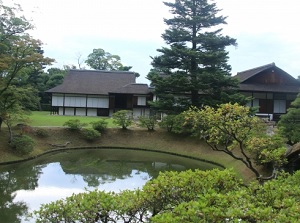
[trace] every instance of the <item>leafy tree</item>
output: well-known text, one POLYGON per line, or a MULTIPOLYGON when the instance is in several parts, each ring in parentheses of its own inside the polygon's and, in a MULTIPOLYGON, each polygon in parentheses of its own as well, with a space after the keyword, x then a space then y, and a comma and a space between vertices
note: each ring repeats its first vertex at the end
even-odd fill
POLYGON ((93 141, 97 139, 101 136, 101 133, 96 130, 92 128, 85 128, 87 129, 82 129, 82 133, 86 140, 91 141, 93 141))
POLYGON ((291 103, 291 107, 288 110, 286 114, 280 116, 280 121, 279 119, 278 125, 281 135, 282 135, 287 139, 290 144, 295 144, 299 142, 300 142, 300 94, 298 94, 296 99, 291 103))
POLYGON ((17 153, 19 153, 23 155, 26 155, 33 151, 34 141, 30 136, 24 135, 19 135, 21 136, 16 136, 12 139, 11 144, 11 145, 17 153))
POLYGON ((33 106, 32 102, 38 100, 32 88, 24 85, 24 82, 27 78, 28 72, 32 70, 39 70, 43 69, 43 66, 51 64, 54 60, 43 56, 43 52, 41 49, 42 42, 39 40, 34 39, 26 32, 33 28, 29 21, 24 17, 18 17, 17 15, 21 9, 19 6, 11 7, 4 6, 1 1, 0 6, 0 83, 0 129, 2 123, 10 123, 12 117, 17 117, 18 115, 14 112, 18 112, 22 113, 24 109, 28 106, 29 108, 33 106), (20 92, 22 91, 27 94, 20 97, 20 92), (18 92, 15 92, 16 88, 18 92))
POLYGON ((89 123, 92 124, 92 128, 99 132, 99 133, 103 133, 107 127, 108 123, 105 119, 101 119, 98 121, 93 122, 89 123))
POLYGON ((237 93, 238 87, 238 81, 230 77, 230 72, 231 68, 228 64, 228 53, 225 48, 236 44, 236 40, 227 36, 222 35, 220 25, 226 24, 225 17, 219 15, 220 10, 218 10, 215 3, 211 3, 206 0, 177 0, 173 3, 169 2, 164 2, 165 5, 169 7, 173 18, 165 19, 165 22, 169 27, 162 36, 165 41, 169 46, 156 50, 161 54, 152 58, 152 64, 153 68, 147 76, 155 90, 155 93, 160 99, 152 104, 156 108, 167 113, 178 113, 187 109, 191 106, 209 105, 213 106, 231 101, 244 103, 244 97, 237 93))
POLYGON ((87 58, 86 63, 92 68, 98 70, 118 70, 118 68, 122 66, 121 62, 120 61, 120 57, 117 55, 113 55, 108 52, 106 52, 102 49, 100 48, 98 49, 93 49, 93 51, 92 53, 88 55, 88 60, 87 58))
POLYGON ((32 215, 36 217, 36 222, 129 222, 196 222, 290 222, 297 222, 300 216, 299 208, 300 204, 300 191, 299 186, 300 172, 296 172, 294 175, 280 174, 277 179, 274 179, 262 184, 254 182, 247 186, 234 174, 233 170, 215 170, 208 171, 192 170, 180 172, 163 172, 155 179, 148 181, 143 188, 133 191, 123 191, 119 193, 96 191, 78 194, 52 203, 44 205, 32 215))
POLYGON ((28 113, 24 108, 24 103, 35 103, 35 101, 31 101, 31 98, 32 99, 30 95, 32 92, 30 87, 29 89, 23 88, 18 88, 15 86, 11 86, 1 95, 0 100, 0 131, 3 122, 8 128, 9 134, 9 143, 12 139, 13 135, 12 128, 12 124, 19 121, 22 122, 26 122, 26 116, 28 113))
POLYGON ((172 132, 173 128, 175 124, 175 121, 176 115, 175 115, 169 114, 171 115, 164 116, 159 124, 160 127, 167 130, 168 132, 172 132))
POLYGON ((166 211, 160 215, 155 216, 150 220, 157 223, 164 222, 198 222, 249 222, 297 222, 299 217, 298 213, 294 214, 294 212, 298 210, 299 199, 296 197, 299 192, 299 188, 295 188, 296 183, 299 179, 299 172, 292 176, 289 176, 284 174, 277 179, 267 182, 262 185, 253 182, 249 187, 242 187, 232 190, 227 193, 217 193, 213 190, 208 190, 206 194, 198 196, 199 200, 192 200, 188 202, 184 202, 172 209, 166 211))
POLYGON ((68 128, 69 129, 73 131, 78 131, 84 127, 85 126, 87 126, 87 123, 81 123, 79 119, 73 119, 66 121, 63 125, 63 126, 67 126, 68 128))
MULTIPOLYGON (((88 55, 88 59, 85 61, 87 64, 87 65, 96 70, 106 70, 110 71, 114 70, 123 71, 128 71, 133 67, 131 66, 125 66, 121 63, 121 59, 120 56, 109 53, 100 48, 96 49, 93 49, 93 51, 92 53, 88 55)), ((135 77, 139 77, 140 76, 137 72, 135 77)))
POLYGON ((41 69, 43 65, 50 64, 53 60, 48 58, 44 58, 44 57, 38 50, 42 43, 38 40, 33 39, 27 35, 22 37, 20 37, 16 40, 12 39, 9 43, 9 49, 6 56, 7 60, 2 59, 1 63, 6 65, 6 68, 3 67, 0 74, 1 85, 0 88, 0 96, 16 81, 17 81, 20 76, 24 70, 26 70, 28 66, 38 68, 36 69, 41 69))
POLYGON ((196 108, 183 112, 186 122, 189 126, 193 122, 192 130, 193 134, 199 136, 204 139, 209 146, 214 150, 221 151, 242 162, 254 173, 258 180, 264 180, 275 177, 276 171, 279 167, 283 165, 285 161, 285 156, 286 150, 283 139, 278 134, 268 135, 266 131, 266 126, 261 119, 252 115, 249 107, 229 103, 220 105, 218 108, 214 108, 207 106, 200 110, 196 108), (273 170, 274 170, 272 175, 268 177, 263 177, 257 165, 264 165, 267 164, 272 164, 273 170))
POLYGON ((132 112, 127 110, 120 110, 120 111, 113 113, 112 117, 113 119, 113 123, 117 125, 122 127, 122 129, 126 129, 131 125, 133 121, 132 112))
POLYGON ((157 123, 157 120, 155 116, 145 117, 147 116, 140 116, 139 119, 139 124, 141 127, 145 127, 149 130, 147 131, 153 131, 157 123))

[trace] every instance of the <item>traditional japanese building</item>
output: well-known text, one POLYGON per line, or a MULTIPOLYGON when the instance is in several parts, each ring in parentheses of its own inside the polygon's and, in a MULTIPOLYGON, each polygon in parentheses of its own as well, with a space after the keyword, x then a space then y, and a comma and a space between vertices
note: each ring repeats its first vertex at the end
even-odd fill
POLYGON ((283 70, 276 66, 274 62, 273 63, 258 67, 237 73, 235 77, 239 79, 240 83, 240 92, 243 94, 252 98, 248 105, 252 107, 257 107, 258 111, 257 116, 265 116, 270 118, 270 120, 278 120, 280 115, 286 113, 291 103, 295 99, 297 95, 300 91, 300 82, 296 79, 283 70))
POLYGON ((136 77, 134 72, 116 71, 105 71, 83 70, 70 70, 64 79, 62 84, 45 92, 51 93, 52 97, 52 113, 55 113, 59 115, 90 116, 109 116, 119 110, 132 110, 134 117, 150 114, 150 108, 147 101, 152 100, 153 96, 147 84, 142 84, 136 83, 136 77))

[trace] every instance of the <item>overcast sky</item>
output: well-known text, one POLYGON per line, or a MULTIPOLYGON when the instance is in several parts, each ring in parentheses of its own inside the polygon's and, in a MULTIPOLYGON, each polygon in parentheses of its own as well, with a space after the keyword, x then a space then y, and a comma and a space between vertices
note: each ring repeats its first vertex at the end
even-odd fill
MULTIPOLYGON (((25 0, 2 0, 5 4, 13 1, 21 5, 27 18, 32 20, 36 28, 31 34, 36 38, 42 40, 44 47, 45 55, 55 59, 54 68, 72 64, 77 65, 78 54, 84 60, 94 48, 101 48, 110 53, 119 55, 124 65, 133 66, 132 70, 142 74, 136 81, 143 83, 150 83, 145 77, 151 68, 151 56, 159 55, 156 50, 165 44, 161 36, 166 28, 162 19, 170 16, 168 9, 161 0, 25 0)), ((300 68, 299 64, 300 54, 299 22, 300 18, 300 0, 216 0, 218 8, 223 9, 221 15, 228 16, 227 23, 223 28, 223 33, 237 39, 238 47, 228 47, 230 59, 229 63, 232 67, 233 76, 238 72, 274 62, 279 67, 295 77, 300 76, 300 68)))

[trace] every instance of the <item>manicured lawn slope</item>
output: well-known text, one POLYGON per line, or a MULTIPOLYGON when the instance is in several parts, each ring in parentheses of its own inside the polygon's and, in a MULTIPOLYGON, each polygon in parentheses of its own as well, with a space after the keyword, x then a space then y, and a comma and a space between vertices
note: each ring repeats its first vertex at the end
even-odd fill
MULTIPOLYGON (((190 156, 216 162, 226 167, 236 169, 237 174, 247 181, 253 179, 254 175, 240 162, 221 152, 212 151, 203 141, 187 136, 178 135, 169 133, 157 127, 155 131, 148 131, 142 128, 132 127, 128 130, 123 130, 119 128, 108 128, 104 134, 98 139, 93 142, 86 141, 80 132, 73 132, 65 128, 61 127, 65 121, 76 118, 80 119, 82 122, 89 123, 93 121, 99 120, 99 117, 82 117, 60 116, 53 116, 46 112, 34 112, 30 117, 32 120, 30 124, 33 128, 32 132, 28 133, 36 142, 34 151, 28 156, 21 156, 13 152, 7 141, 8 137, 8 131, 4 126, 0 135, 0 162, 3 162, 22 159, 40 154, 47 151, 60 148, 51 145, 53 144, 60 145, 70 142, 70 144, 65 148, 80 147, 111 146, 122 147, 138 148, 171 152, 190 156), (42 128, 48 132, 48 137, 39 137, 34 134, 34 130, 42 128)), ((18 134, 20 130, 16 127, 14 127, 14 133, 18 134)), ((109 126, 113 126, 111 119, 108 118, 109 126)))

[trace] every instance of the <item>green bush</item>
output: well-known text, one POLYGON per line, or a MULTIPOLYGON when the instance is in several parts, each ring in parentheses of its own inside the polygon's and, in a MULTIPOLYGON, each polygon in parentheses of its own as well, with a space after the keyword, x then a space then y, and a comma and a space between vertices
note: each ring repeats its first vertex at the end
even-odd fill
POLYGON ((300 204, 299 198, 300 194, 299 182, 300 176, 300 170, 291 176, 285 173, 280 173, 277 178, 264 183, 254 182, 246 186, 241 179, 236 176, 233 170, 215 170, 203 171, 197 170, 193 171, 189 170, 181 172, 161 172, 158 177, 149 181, 140 189, 133 191, 129 190, 125 190, 118 193, 100 191, 96 190, 85 193, 74 194, 70 197, 65 198, 48 204, 44 204, 36 211, 31 215, 36 218, 36 222, 126 222, 177 223, 236 222, 241 222, 245 223, 256 222, 299 222, 300 216, 299 208, 300 204))
POLYGON ((156 117, 154 116, 147 117, 145 116, 140 116, 139 119, 139 126, 144 127, 146 127, 149 131, 153 131, 157 123, 156 117))
POLYGON ((191 121, 187 120, 184 114, 182 113, 181 113, 177 115, 168 115, 164 117, 163 118, 160 124, 159 124, 161 128, 167 129, 168 132, 172 132, 180 134, 185 134, 189 135, 192 134, 193 123, 191 121))
POLYGON ((106 120, 102 119, 99 119, 101 120, 95 122, 91 122, 92 126, 93 129, 101 133, 104 132, 107 127, 108 124, 106 120))
POLYGON ((70 130, 75 131, 79 130, 83 127, 87 125, 86 123, 81 123, 80 120, 76 119, 73 119, 69 120, 63 124, 63 126, 67 126, 70 130))
POLYGON ((30 136, 24 135, 19 135, 14 137, 11 142, 11 146, 13 147, 15 151, 23 155, 26 155, 32 152, 33 151, 34 141, 30 136))
POLYGON ((113 121, 113 123, 117 125, 122 127, 122 129, 127 129, 133 122, 132 112, 127 110, 120 110, 112 115, 113 121))
POLYGON ((44 129, 38 128, 37 130, 36 128, 35 135, 42 138, 44 137, 48 137, 49 136, 48 131, 44 129))
POLYGON ((89 141, 93 141, 100 137, 101 135, 101 133, 96 130, 91 128, 86 128, 88 129, 82 129, 82 133, 86 140, 87 139, 89 141))
POLYGON ((162 120, 159 124, 160 127, 167 130, 168 132, 172 132, 174 124, 175 124, 175 119, 176 115, 166 115, 168 116, 164 116, 162 120))
POLYGON ((280 116, 280 119, 278 123, 278 128, 281 135, 286 138, 286 139, 288 143, 293 145, 300 142, 300 94, 299 92, 296 99, 291 103, 291 107, 288 109, 286 114, 280 116))

